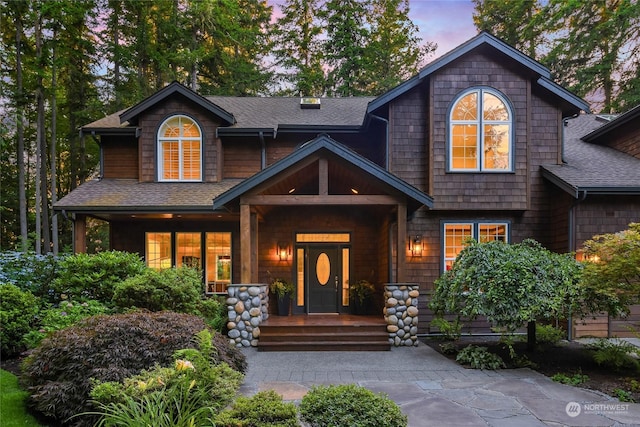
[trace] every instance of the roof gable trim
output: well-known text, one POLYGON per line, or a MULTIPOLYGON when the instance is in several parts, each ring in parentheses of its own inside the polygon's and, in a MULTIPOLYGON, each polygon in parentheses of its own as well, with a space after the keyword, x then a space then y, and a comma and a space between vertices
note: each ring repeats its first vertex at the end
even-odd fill
POLYGON ((131 120, 154 105, 177 93, 182 95, 193 102, 215 115, 228 125, 235 123, 235 119, 233 115, 213 103, 190 89, 175 81, 170 84, 129 109, 120 114, 120 121, 123 123, 131 120))
POLYGON ((348 149, 326 135, 323 135, 306 143, 293 153, 254 175, 235 187, 220 195, 213 200, 213 206, 214 210, 220 209, 230 202, 295 164, 303 160, 312 154, 324 149, 338 156, 383 181, 392 187, 428 207, 433 208, 433 199, 419 190, 385 170, 369 160, 348 149))

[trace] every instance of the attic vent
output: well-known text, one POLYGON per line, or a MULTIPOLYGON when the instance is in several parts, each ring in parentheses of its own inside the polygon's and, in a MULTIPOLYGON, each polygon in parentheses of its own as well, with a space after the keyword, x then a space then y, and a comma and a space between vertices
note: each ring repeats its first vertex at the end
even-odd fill
POLYGON ((321 100, 320 98, 312 97, 302 97, 300 100, 300 108, 303 109, 320 109, 321 107, 321 100))

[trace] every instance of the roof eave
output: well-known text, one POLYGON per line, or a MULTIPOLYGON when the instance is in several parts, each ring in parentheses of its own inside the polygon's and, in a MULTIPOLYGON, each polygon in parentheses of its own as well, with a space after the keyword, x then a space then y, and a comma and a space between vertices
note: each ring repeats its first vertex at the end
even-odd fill
POLYGON ((204 97, 191 90, 179 83, 175 81, 147 98, 136 105, 123 112, 120 116, 121 123, 132 120, 135 117, 157 103, 176 93, 183 95, 193 102, 211 112, 217 116, 228 125, 234 124, 235 120, 234 115, 221 108, 204 97))
POLYGON ((551 171, 547 169, 544 166, 541 168, 542 176, 556 186, 569 194, 573 197, 577 199, 579 196, 579 189, 575 186, 559 177, 551 171))
POLYGON ((590 107, 586 102, 576 95, 572 93, 556 83, 545 77, 540 77, 537 81, 538 85, 539 85, 552 93, 557 96, 563 99, 578 109, 587 112, 585 113, 590 113, 590 107))
POLYGON ((109 127, 84 127, 80 128, 81 134, 86 135, 93 135, 91 136, 100 135, 128 136, 136 136, 137 127, 132 126, 130 127, 119 127, 115 128, 109 127))
POLYGON ((581 138, 584 142, 595 142, 595 141, 609 132, 635 119, 640 118, 640 104, 625 113, 619 116, 610 122, 591 132, 581 138))

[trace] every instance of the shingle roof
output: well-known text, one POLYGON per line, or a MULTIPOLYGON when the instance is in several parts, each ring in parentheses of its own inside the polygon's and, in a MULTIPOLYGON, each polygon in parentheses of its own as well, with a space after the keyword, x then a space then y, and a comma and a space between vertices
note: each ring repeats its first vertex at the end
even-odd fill
POLYGON ((640 194, 640 160, 629 155, 608 147, 587 142, 580 140, 583 136, 606 124, 595 115, 583 114, 573 119, 569 119, 565 128, 565 140, 564 157, 566 164, 560 165, 542 165, 543 176, 577 198, 581 191, 600 194, 640 194))
POLYGON ((96 179, 83 184, 57 202, 54 207, 58 210, 103 212, 122 211, 134 211, 211 212, 213 199, 241 182, 241 179, 231 179, 216 183, 160 182, 140 182, 134 179, 96 179))
MULTIPOLYGON (((332 127, 345 126, 359 126, 363 124, 368 103, 374 99, 373 97, 325 98, 321 98, 321 107, 317 109, 301 109, 300 104, 300 98, 286 97, 235 97, 209 96, 205 98, 222 109, 231 113, 237 122, 228 128, 235 129, 249 129, 266 128, 276 130, 284 125, 303 126, 328 126, 332 127)), ((121 111, 84 126, 82 130, 126 128, 129 122, 120 123, 121 111)))

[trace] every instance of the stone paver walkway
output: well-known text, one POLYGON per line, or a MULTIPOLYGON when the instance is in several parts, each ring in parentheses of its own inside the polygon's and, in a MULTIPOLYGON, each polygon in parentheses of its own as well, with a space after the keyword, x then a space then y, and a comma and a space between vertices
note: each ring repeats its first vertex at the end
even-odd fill
POLYGON ((313 385, 355 383, 377 392, 383 392, 396 402, 409 417, 409 427, 436 426, 531 427, 548 426, 640 426, 640 404, 622 402, 597 392, 556 383, 543 375, 529 369, 486 371, 466 369, 444 357, 423 343, 418 346, 395 348, 388 352, 257 352, 254 348, 244 349, 249 366, 241 392, 248 396, 263 390, 274 389, 287 400, 299 401, 313 385))

